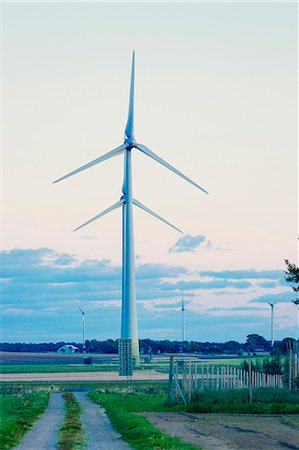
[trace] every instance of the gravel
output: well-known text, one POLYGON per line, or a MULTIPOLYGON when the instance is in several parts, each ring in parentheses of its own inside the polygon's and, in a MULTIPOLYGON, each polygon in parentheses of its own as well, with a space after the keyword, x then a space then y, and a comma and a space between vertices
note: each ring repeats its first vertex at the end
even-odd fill
POLYGON ((103 408, 91 401, 84 392, 73 392, 82 407, 82 412, 81 419, 85 433, 86 445, 86 450, 127 450, 132 448, 122 440, 121 437, 113 428, 103 408))
POLYGON ((59 430, 64 419, 64 402, 61 393, 52 393, 50 397, 48 407, 45 412, 37 421, 26 435, 22 441, 16 448, 16 450, 55 450, 58 448, 57 443, 59 430))

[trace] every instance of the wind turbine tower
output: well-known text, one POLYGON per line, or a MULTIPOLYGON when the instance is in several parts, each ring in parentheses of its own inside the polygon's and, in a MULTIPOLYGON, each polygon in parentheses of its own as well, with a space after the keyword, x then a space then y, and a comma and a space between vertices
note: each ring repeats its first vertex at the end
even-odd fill
POLYGON ((81 312, 82 316, 82 349, 84 355, 86 353, 85 342, 85 312, 77 305, 76 305, 80 312, 81 312))
POLYGON ((297 338, 299 342, 299 298, 298 298, 294 300, 291 300, 291 302, 295 305, 293 306, 297 307, 297 320, 298 334, 297 338))
MULTIPOLYGON (((124 155, 124 176, 122 188, 122 194, 120 200, 113 205, 101 212, 74 230, 78 230, 117 208, 122 207, 122 304, 121 337, 120 344, 123 344, 123 359, 126 360, 132 356, 135 361, 135 364, 139 365, 139 348, 137 324, 136 296, 135 289, 134 243, 133 234, 133 204, 162 221, 178 231, 182 231, 148 208, 137 200, 133 198, 132 187, 132 157, 133 151, 139 150, 196 187, 206 193, 208 192, 200 186, 149 149, 144 145, 137 142, 134 135, 134 92, 135 70, 135 52, 133 52, 131 74, 128 117, 126 125, 124 142, 118 147, 99 157, 58 179, 53 182, 56 183, 65 179, 117 155, 124 155)), ((129 372, 123 375, 131 375, 129 372)))
POLYGON ((182 305, 181 309, 182 315, 182 342, 186 341, 185 340, 185 309, 184 302, 183 289, 182 291, 182 305))
POLYGON ((273 347, 274 343, 274 306, 275 304, 270 302, 266 302, 270 305, 271 309, 271 347, 273 347))

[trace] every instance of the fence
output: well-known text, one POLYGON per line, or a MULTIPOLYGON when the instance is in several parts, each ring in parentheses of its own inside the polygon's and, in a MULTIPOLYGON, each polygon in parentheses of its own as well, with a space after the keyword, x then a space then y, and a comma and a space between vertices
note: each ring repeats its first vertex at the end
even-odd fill
POLYGON ((185 360, 175 360, 171 356, 169 378, 168 397, 170 401, 173 396, 173 390, 175 390, 175 395, 177 399, 182 399, 184 403, 190 402, 193 390, 214 390, 218 391, 232 389, 249 389, 249 398, 252 397, 252 389, 264 387, 281 388, 283 387, 282 375, 274 375, 252 371, 251 368, 251 362, 249 361, 249 371, 230 365, 223 366, 215 365, 207 365, 197 361, 185 360))

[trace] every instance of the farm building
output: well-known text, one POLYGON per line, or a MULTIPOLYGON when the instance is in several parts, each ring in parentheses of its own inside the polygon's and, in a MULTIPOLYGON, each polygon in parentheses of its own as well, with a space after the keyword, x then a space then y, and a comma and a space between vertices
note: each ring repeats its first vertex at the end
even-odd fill
POLYGON ((68 354, 79 353, 79 349, 75 346, 70 344, 67 344, 61 347, 57 350, 57 353, 68 354))

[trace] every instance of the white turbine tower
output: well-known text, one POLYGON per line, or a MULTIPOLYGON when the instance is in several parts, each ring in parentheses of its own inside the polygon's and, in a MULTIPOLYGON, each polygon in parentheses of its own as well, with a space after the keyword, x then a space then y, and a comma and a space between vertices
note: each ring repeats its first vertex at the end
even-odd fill
POLYGON ((86 313, 76 304, 75 304, 77 308, 78 308, 82 315, 82 349, 84 355, 86 353, 85 348, 85 317, 86 313))
POLYGON ((267 302, 271 308, 271 347, 275 346, 274 345, 274 307, 275 303, 269 302, 267 302))
POLYGON ((137 323, 135 284, 134 249, 133 230, 133 205, 137 206, 170 226, 180 232, 180 230, 133 198, 132 189, 132 171, 131 167, 132 151, 134 149, 138 150, 150 157, 204 192, 207 193, 204 189, 181 172, 168 163, 153 152, 144 145, 136 142, 134 134, 134 87, 135 55, 133 51, 130 90, 128 117, 126 126, 124 143, 118 147, 99 157, 58 179, 54 183, 61 181, 110 158, 119 155, 124 155, 124 177, 122 191, 122 195, 119 201, 83 224, 74 230, 75 231, 101 217, 117 208, 122 207, 122 312, 121 335, 121 341, 128 344, 128 355, 132 354, 136 364, 139 364, 139 349, 137 323))
POLYGON ((185 325, 185 309, 184 300, 183 289, 182 292, 182 303, 181 307, 182 319, 182 342, 186 341, 185 340, 185 330, 186 332, 185 325))

